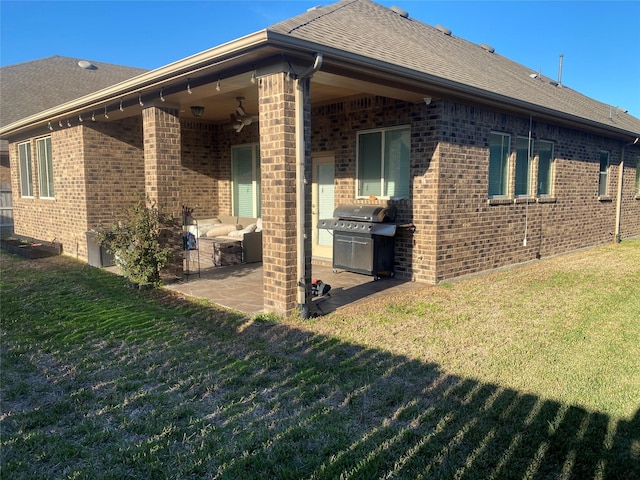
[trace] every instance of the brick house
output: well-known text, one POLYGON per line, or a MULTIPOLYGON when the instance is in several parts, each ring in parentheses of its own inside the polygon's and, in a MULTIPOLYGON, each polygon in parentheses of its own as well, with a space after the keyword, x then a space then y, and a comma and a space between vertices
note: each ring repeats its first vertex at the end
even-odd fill
POLYGON ((245 207, 263 222, 264 310, 286 315, 308 299, 313 262, 332 258, 327 232, 317 228, 318 217, 330 216, 335 205, 346 203, 395 205, 398 223, 414 225, 397 231, 394 270, 399 278, 431 283, 640 235, 640 196, 638 175, 640 120, 498 55, 493 48, 461 40, 444 27, 421 24, 399 8, 388 9, 368 0, 347 0, 314 9, 265 29, 17 121, 0 129, 3 139, 9 140, 16 233, 40 238, 61 240, 65 253, 87 260, 86 231, 112 219, 114 214, 133 201, 135 192, 144 192, 164 211, 180 215, 182 205, 197 205, 195 216, 240 215, 245 207), (33 182, 31 196, 20 193, 27 147, 31 152, 33 182), (239 107, 251 114, 240 129, 236 116, 239 107), (47 178, 41 178, 38 164, 49 168, 47 178), (239 158, 245 168, 239 174, 239 158))

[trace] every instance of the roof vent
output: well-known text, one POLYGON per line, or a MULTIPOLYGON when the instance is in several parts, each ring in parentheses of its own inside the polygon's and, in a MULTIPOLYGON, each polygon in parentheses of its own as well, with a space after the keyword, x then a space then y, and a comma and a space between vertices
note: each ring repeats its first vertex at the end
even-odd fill
POLYGON ((404 18, 409 18, 409 13, 405 10, 399 7, 395 6, 391 6, 390 9, 392 11, 400 16, 404 18))
POLYGON ((487 44, 483 43, 479 45, 479 46, 490 53, 494 53, 495 51, 494 47, 491 46, 487 44))
POLYGON ((90 62, 85 60, 80 60, 77 65, 83 69, 90 70, 94 70, 98 68, 90 62))
POLYGON ((321 5, 316 5, 318 6, 314 6, 307 9, 306 11, 309 12, 317 10, 323 8, 323 6, 321 5))
POLYGON ((448 36, 451 36, 452 32, 449 28, 443 26, 438 24, 435 27, 437 30, 448 36))

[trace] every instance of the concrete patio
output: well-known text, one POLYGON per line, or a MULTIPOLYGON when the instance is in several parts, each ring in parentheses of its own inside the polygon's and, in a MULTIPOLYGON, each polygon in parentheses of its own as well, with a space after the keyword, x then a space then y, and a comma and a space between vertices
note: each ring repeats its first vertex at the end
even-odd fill
MULTIPOLYGON (((263 272, 261 263, 252 263, 202 269, 200 273, 191 273, 181 281, 169 285, 165 288, 193 297, 206 299, 218 305, 252 315, 263 312, 263 272)), ((311 310, 311 315, 322 315, 338 310, 343 306, 380 295, 393 295, 398 292, 419 288, 422 284, 393 278, 381 278, 376 281, 370 276, 343 271, 333 272, 331 266, 313 265, 312 276, 332 286, 328 296, 314 298, 311 310)))

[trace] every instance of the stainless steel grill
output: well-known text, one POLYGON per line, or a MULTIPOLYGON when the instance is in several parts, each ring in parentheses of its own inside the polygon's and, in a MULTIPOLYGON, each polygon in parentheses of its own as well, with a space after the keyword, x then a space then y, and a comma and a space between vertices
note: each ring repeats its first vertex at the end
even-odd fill
POLYGON ((392 277, 394 273, 394 256, 396 227, 394 223, 396 212, 395 207, 391 206, 384 207, 371 205, 340 205, 334 211, 333 218, 319 220, 319 228, 325 228, 333 231, 333 268, 334 272, 340 269, 374 276, 376 280, 383 274, 392 277))

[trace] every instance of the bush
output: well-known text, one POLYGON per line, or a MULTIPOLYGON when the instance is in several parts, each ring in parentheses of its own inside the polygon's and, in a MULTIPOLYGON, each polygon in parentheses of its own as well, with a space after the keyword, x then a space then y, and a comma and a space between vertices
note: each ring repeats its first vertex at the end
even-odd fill
POLYGON ((114 254, 116 265, 122 270, 122 274, 131 282, 138 285, 157 285, 161 284, 160 272, 172 256, 172 248, 161 243, 161 230, 171 227, 173 220, 171 215, 161 214, 153 203, 149 205, 149 201, 139 198, 137 202, 126 210, 122 219, 108 227, 99 227, 97 234, 97 240, 100 245, 104 245, 107 251, 114 254))

